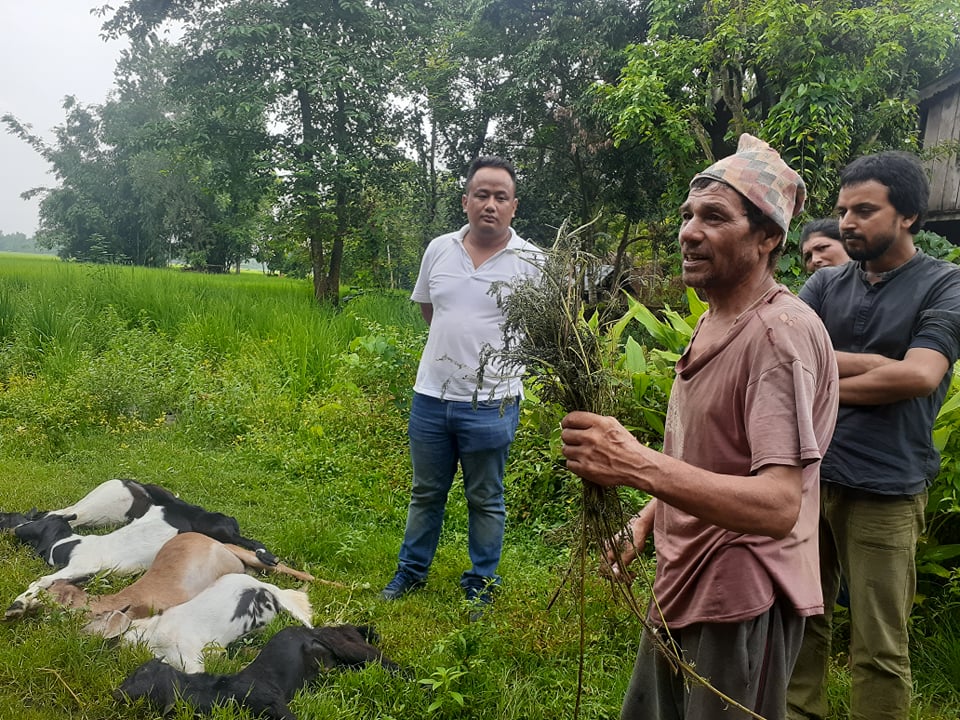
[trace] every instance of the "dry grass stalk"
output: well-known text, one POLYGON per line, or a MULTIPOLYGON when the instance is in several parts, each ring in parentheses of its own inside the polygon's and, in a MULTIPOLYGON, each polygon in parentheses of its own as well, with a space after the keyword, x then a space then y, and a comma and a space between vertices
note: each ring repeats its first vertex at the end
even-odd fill
MULTIPOLYGON (((628 321, 626 317, 612 325, 586 304, 586 295, 591 283, 600 275, 601 259, 582 250, 582 237, 589 229, 590 223, 570 231, 565 223, 559 230, 553 247, 548 251, 541 279, 522 278, 510 283, 496 283, 492 289, 505 316, 503 330, 504 346, 501 350, 487 349, 481 356, 481 369, 495 357, 507 375, 518 376, 525 371, 536 380, 541 401, 557 404, 566 411, 582 410, 604 415, 615 414, 621 381, 614 369, 620 352, 619 338, 628 321)), ((595 550, 602 559, 612 537, 632 543, 632 537, 622 531, 631 513, 626 511, 616 488, 605 488, 583 481, 581 507, 576 530, 575 551, 563 582, 550 600, 551 606, 572 577, 579 606, 580 624, 580 676, 574 717, 578 717, 582 682, 585 635, 583 604, 585 577, 593 568, 588 559, 595 550)), ((759 720, 764 719, 717 690, 688 663, 684 661, 667 630, 666 639, 647 622, 646 613, 634 595, 630 584, 613 580, 610 572, 612 594, 624 603, 641 622, 662 654, 691 682, 705 686, 730 705, 759 720)), ((648 590, 656 608, 656 599, 648 582, 648 590)))

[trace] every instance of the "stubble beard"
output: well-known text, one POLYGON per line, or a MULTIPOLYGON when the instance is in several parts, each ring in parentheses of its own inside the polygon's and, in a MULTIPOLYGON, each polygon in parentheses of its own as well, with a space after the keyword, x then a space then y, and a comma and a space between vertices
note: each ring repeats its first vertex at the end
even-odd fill
POLYGON ((862 235, 846 234, 842 235, 844 247, 849 257, 854 260, 860 262, 872 261, 882 256, 892 247, 896 240, 896 236, 892 233, 887 233, 876 236, 873 243, 868 245, 862 235), (861 240, 861 245, 859 249, 852 249, 848 244, 849 238, 855 238, 861 240))

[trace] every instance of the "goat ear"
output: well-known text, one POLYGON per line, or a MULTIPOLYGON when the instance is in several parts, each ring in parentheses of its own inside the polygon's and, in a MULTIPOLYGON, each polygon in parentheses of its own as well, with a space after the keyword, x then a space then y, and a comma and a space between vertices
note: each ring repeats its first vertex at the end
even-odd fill
POLYGON ((336 653, 329 646, 329 645, 318 638, 312 638, 308 646, 306 655, 314 663, 315 667, 330 670, 338 667, 341 663, 336 653))
POLYGON ((90 634, 97 634, 109 639, 117 637, 122 634, 130 627, 132 620, 123 610, 114 610, 109 612, 95 617, 85 625, 84 631, 90 634))

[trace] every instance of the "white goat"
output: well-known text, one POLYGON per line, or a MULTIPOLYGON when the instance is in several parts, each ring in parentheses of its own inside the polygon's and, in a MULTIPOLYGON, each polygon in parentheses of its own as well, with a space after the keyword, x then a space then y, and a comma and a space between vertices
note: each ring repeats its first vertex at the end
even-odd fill
MULTIPOLYGON (((308 596, 304 591, 280 588, 245 574, 231 573, 221 577, 212 585, 190 600, 151 617, 133 620, 121 617, 121 641, 132 644, 143 644, 157 657, 186 673, 203 672, 203 649, 212 644, 224 647, 231 642, 269 623, 282 608, 307 627, 312 627, 312 610, 308 596)), ((119 610, 111 615, 123 616, 119 610)))
POLYGON ((222 576, 231 573, 243 573, 248 568, 263 571, 288 574, 305 581, 314 580, 311 575, 293 570, 282 564, 268 565, 262 562, 255 553, 237 546, 221 543, 199 533, 188 532, 177 535, 163 545, 147 572, 135 582, 113 595, 91 596, 82 588, 65 580, 57 580, 46 589, 51 598, 59 604, 74 608, 84 608, 91 619, 85 628, 86 632, 113 635, 102 616, 110 611, 121 610, 131 619, 142 618, 190 600, 222 576))

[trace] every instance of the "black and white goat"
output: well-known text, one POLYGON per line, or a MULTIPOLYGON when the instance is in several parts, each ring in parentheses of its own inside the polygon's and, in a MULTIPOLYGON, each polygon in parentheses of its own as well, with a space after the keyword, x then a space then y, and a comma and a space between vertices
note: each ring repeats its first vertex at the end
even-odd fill
POLYGON ((224 647, 231 642, 269 623, 283 609, 307 627, 312 627, 312 609, 307 594, 301 590, 283 589, 245 574, 232 573, 220 577, 210 586, 187 602, 172 607, 160 614, 145 618, 130 620, 117 610, 107 622, 116 625, 121 641, 131 644, 143 644, 157 657, 189 674, 203 671, 203 648, 212 644, 224 647))
POLYGON ((144 485, 133 480, 115 478, 103 482, 74 504, 60 509, 47 511, 48 515, 52 514, 69 518, 70 525, 75 528, 94 528, 124 525, 144 515, 150 508, 156 504, 147 492, 144 485))
POLYGON ((251 714, 277 720, 296 720, 287 703, 299 689, 314 679, 320 671, 338 668, 358 668, 370 662, 378 662, 392 672, 399 668, 374 645, 380 640, 372 628, 343 625, 316 628, 288 627, 275 634, 247 667, 235 675, 186 674, 157 659, 151 660, 137 668, 113 694, 118 701, 130 701, 143 698, 166 715, 180 698, 200 712, 209 712, 216 706, 234 702, 250 710, 251 714))
MULTIPOLYGON (((70 524, 75 518, 56 511, 36 520, 16 526, 13 531, 19 539, 32 547, 49 564, 60 569, 33 582, 11 605, 6 612, 5 618, 17 617, 38 605, 37 594, 57 580, 77 581, 105 571, 121 574, 132 574, 147 569, 165 542, 178 533, 195 532, 253 551, 262 564, 275 566, 278 559, 260 543, 242 536, 236 518, 184 502, 159 486, 136 483, 132 481, 119 481, 129 492, 121 505, 139 510, 143 497, 150 500, 143 513, 128 524, 104 535, 75 535, 70 524)), ((100 498, 117 500, 120 496, 116 491, 118 486, 105 483, 99 486, 100 498)), ((98 491, 94 491, 73 508, 83 505, 86 518, 93 517, 93 503, 87 501, 98 491)), ((104 505, 99 517, 117 517, 106 510, 104 505)))
POLYGON ((15 532, 20 539, 34 548, 44 561, 59 569, 34 581, 14 601, 4 614, 7 619, 20 616, 39 604, 38 594, 57 580, 77 581, 104 571, 127 575, 143 571, 151 565, 161 547, 179 532, 176 528, 165 521, 163 507, 152 507, 146 514, 127 525, 105 535, 79 535, 74 533, 66 517, 51 515, 16 527, 15 532))
POLYGON ((73 528, 91 528, 124 525, 143 517, 154 507, 163 507, 165 520, 180 532, 200 532, 225 543, 232 543, 258 553, 262 562, 273 564, 278 560, 261 542, 241 536, 239 525, 235 518, 185 502, 165 488, 128 479, 112 479, 102 483, 74 504, 57 510, 45 511, 32 510, 27 513, 0 513, 0 529, 14 529, 15 535, 22 537, 16 529, 27 523, 51 516, 64 517, 73 528))
POLYGON ((40 511, 34 508, 26 513, 0 513, 0 529, 13 529, 18 525, 50 515, 57 515, 68 518, 72 528, 96 528, 123 525, 144 515, 149 508, 156 504, 142 484, 130 479, 110 479, 99 485, 74 504, 56 510, 40 511))
POLYGON ((85 628, 87 632, 110 635, 102 615, 120 609, 130 619, 145 617, 190 600, 224 575, 230 573, 242 573, 249 569, 290 575, 300 580, 311 581, 313 576, 289 568, 281 563, 272 566, 262 563, 254 552, 229 544, 224 544, 200 533, 187 532, 174 536, 162 546, 146 573, 133 583, 112 595, 91 596, 82 588, 65 580, 56 580, 47 589, 48 594, 56 603, 73 608, 83 608, 90 619, 85 628))
POLYGON ((185 502, 166 489, 156 485, 138 484, 154 504, 163 508, 165 520, 180 532, 198 532, 224 543, 230 543, 255 552, 262 563, 275 565, 279 559, 260 542, 241 535, 239 525, 235 518, 221 513, 208 511, 201 507, 185 502))

